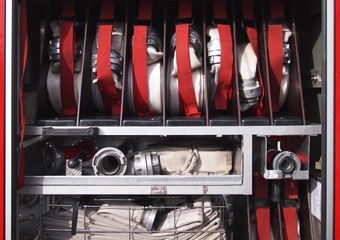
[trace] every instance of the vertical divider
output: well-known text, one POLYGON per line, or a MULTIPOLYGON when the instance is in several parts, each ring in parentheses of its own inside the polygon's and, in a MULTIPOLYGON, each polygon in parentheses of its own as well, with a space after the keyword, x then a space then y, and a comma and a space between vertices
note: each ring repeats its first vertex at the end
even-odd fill
POLYGON ((126 107, 126 88, 128 65, 128 47, 129 31, 129 26, 130 28, 129 21, 129 0, 125 1, 124 22, 125 33, 124 44, 123 68, 122 85, 122 91, 121 102, 122 100, 121 108, 119 125, 122 126, 123 124, 124 115, 126 107))
POLYGON ((233 67, 234 65, 233 76, 233 80, 234 78, 233 85, 233 103, 237 103, 232 105, 232 113, 236 118, 239 126, 240 124, 241 126, 241 117, 240 106, 239 85, 238 71, 237 52, 237 40, 236 35, 237 37, 236 18, 236 2, 232 0, 232 6, 231 4, 232 11, 228 11, 232 13, 231 20, 232 18, 232 30, 233 46, 234 62, 233 67))
POLYGON ((89 25, 95 21, 93 11, 90 14, 90 10, 94 7, 92 2, 87 1, 87 6, 85 23, 84 42, 84 47, 82 51, 82 78, 79 96, 78 112, 77 117, 77 126, 82 124, 81 118, 82 119, 84 114, 83 111, 84 108, 81 106, 87 106, 88 109, 92 104, 92 99, 88 97, 87 87, 86 89, 88 83, 91 82, 90 75, 91 77, 91 51, 92 47, 91 36, 93 36, 92 32, 94 27, 89 25))
POLYGON ((271 92, 270 87, 269 70, 268 53, 267 34, 266 32, 267 28, 265 18, 264 4, 264 0, 260 0, 260 17, 259 22, 260 22, 259 26, 260 26, 259 32, 260 30, 259 39, 259 46, 260 64, 260 68, 263 80, 263 83, 266 90, 265 93, 267 96, 264 100, 264 107, 267 107, 267 111, 269 111, 270 123, 272 126, 273 124, 273 114, 272 107, 271 92))
POLYGON ((204 82, 204 103, 205 117, 206 125, 209 125, 209 112, 208 93, 208 85, 207 72, 208 68, 207 59, 207 39, 206 35, 207 27, 207 13, 206 8, 207 10, 206 1, 203 1, 202 3, 203 15, 203 28, 202 32, 203 46, 203 72, 204 78, 203 76, 204 82))
POLYGON ((167 28, 168 20, 167 22, 168 8, 168 1, 163 1, 164 8, 163 9, 163 58, 162 62, 163 66, 162 71, 162 84, 161 88, 162 94, 162 125, 165 126, 166 124, 166 89, 167 85, 166 82, 167 74, 167 59, 168 55, 167 46, 167 35, 168 33, 167 28))

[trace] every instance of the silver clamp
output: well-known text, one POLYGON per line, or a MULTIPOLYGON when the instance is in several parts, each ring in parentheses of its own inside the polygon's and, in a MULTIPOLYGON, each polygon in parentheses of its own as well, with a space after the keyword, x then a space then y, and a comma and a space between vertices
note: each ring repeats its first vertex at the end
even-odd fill
POLYGON ((240 80, 240 84, 239 88, 240 92, 240 97, 241 107, 243 111, 257 104, 261 95, 261 87, 259 81, 255 78, 256 79, 240 80))
POLYGON ((145 152, 140 152, 135 155, 134 158, 134 171, 136 175, 159 175, 161 171, 160 170, 160 163, 159 158, 157 153, 149 151, 143 151, 145 152))
MULTIPOLYGON (((51 40, 49 40, 48 49, 49 58, 53 63, 61 61, 60 60, 60 37, 55 37, 51 40)), ((75 45, 75 57, 74 61, 76 61, 80 60, 81 54, 81 47, 80 43, 77 42, 75 45)))
MULTIPOLYGON (((110 65, 111 71, 117 75, 118 76, 122 74, 123 63, 123 59, 119 52, 115 50, 111 49, 110 58, 110 65)), ((93 54, 91 61, 92 72, 96 74, 97 74, 97 54, 93 54)))
POLYGON ((219 39, 211 39, 210 42, 207 43, 207 47, 208 53, 207 53, 210 65, 217 64, 221 63, 221 44, 219 39))
POLYGON ((159 52, 163 51, 162 50, 162 42, 156 31, 153 28, 149 27, 147 29, 147 46, 152 46, 159 52))

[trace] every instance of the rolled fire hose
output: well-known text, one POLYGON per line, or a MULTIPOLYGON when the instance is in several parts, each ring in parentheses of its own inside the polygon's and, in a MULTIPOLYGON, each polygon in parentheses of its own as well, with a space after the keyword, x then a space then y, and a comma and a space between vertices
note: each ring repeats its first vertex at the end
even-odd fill
MULTIPOLYGON (((121 92, 123 87, 122 86, 122 71, 123 65, 124 45, 124 22, 116 22, 112 28, 112 34, 111 47, 110 62, 111 70, 115 86, 117 90, 121 92)), ((92 70, 91 78, 92 80, 92 96, 93 102, 95 106, 99 112, 105 112, 105 108, 102 100, 101 93, 98 83, 97 74, 97 62, 98 40, 98 29, 97 31, 96 37, 93 43, 91 64, 92 70)))
POLYGON ((221 174, 222 175, 229 174, 232 168, 233 156, 233 151, 224 149, 220 147, 194 147, 196 146, 189 147, 167 146, 153 146, 148 150, 158 155, 159 162, 161 174, 168 175, 189 175, 198 174, 198 175, 221 174))
MULTIPOLYGON (((148 26, 147 33, 147 61, 148 83, 148 103, 149 111, 158 114, 162 114, 162 92, 161 88, 162 84, 162 73, 163 65, 162 61, 163 57, 162 46, 162 41, 157 32, 152 28, 148 26)), ((134 105, 133 86, 133 79, 132 60, 129 65, 127 87, 127 101, 129 112, 133 114, 137 114, 136 113, 134 105)))
MULTIPOLYGON (((97 151, 97 147, 95 143, 89 140, 81 140, 75 142, 72 146, 60 147, 56 145, 51 142, 47 142, 45 147, 43 148, 42 153, 43 157, 44 165, 49 174, 56 174, 60 172, 65 166, 67 160, 71 160, 76 158, 77 161, 78 157, 84 161, 89 161, 94 156, 96 151, 97 151)), ((71 164, 75 163, 73 160, 71 164)))
POLYGON ((117 148, 111 147, 106 147, 101 149, 94 155, 94 156, 92 160, 92 165, 94 172, 95 175, 104 176, 120 175, 124 175, 127 169, 127 159, 123 153, 117 148))
MULTIPOLYGON (((49 41, 48 47, 48 51, 50 62, 46 83, 47 85, 47 91, 50 102, 55 112, 59 114, 63 114, 63 109, 62 102, 60 86, 61 85, 60 72, 60 28, 59 21, 55 20, 50 23, 50 26, 53 32, 53 39, 49 41)), ((79 94, 81 89, 81 80, 82 80, 80 72, 81 68, 81 57, 83 46, 82 47, 83 42, 82 39, 76 39, 75 49, 74 70, 74 94, 76 103, 78 103, 79 94)))
MULTIPOLYGON (((202 110, 204 103, 204 80, 202 64, 202 53, 203 45, 201 37, 197 31, 192 27, 190 27, 189 34, 189 42, 190 40, 189 49, 190 63, 192 74, 192 79, 196 102, 198 111, 202 110)), ((169 97, 168 101, 169 105, 169 110, 171 114, 180 114, 180 105, 179 92, 177 72, 176 47, 176 34, 173 34, 171 41, 171 49, 168 64, 167 66, 168 70, 168 84, 167 88, 169 92, 169 97)))

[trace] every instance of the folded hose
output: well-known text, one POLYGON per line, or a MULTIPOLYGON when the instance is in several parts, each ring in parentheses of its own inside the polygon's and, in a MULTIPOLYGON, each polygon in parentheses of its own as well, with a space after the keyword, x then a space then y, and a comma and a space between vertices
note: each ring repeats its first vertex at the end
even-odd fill
MULTIPOLYGON (((53 109, 56 113, 61 114, 63 113, 62 96, 61 88, 60 67, 60 22, 57 20, 50 22, 50 26, 52 30, 53 34, 53 38, 49 41, 48 48, 48 52, 50 61, 50 65, 48 71, 46 82, 47 91, 50 102, 53 109)), ((83 46, 82 47, 83 42, 82 39, 78 38, 75 45, 74 72, 74 92, 75 102, 78 103, 81 85, 81 76, 80 72, 81 66, 81 57, 83 46)))
MULTIPOLYGON (((148 108, 150 112, 157 114, 162 114, 162 91, 161 89, 163 81, 162 68, 163 70, 163 50, 162 41, 155 29, 148 27, 147 32, 147 40, 146 44, 147 54, 147 65, 148 97, 148 108)), ((133 62, 131 61, 129 65, 127 83, 127 105, 130 113, 135 115, 137 113, 134 105, 133 72, 133 62)))

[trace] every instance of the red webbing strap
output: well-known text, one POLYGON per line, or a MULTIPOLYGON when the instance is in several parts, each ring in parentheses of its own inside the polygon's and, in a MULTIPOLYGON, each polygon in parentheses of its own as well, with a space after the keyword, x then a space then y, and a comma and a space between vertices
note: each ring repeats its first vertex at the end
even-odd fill
POLYGON ((181 19, 185 19, 192 18, 192 4, 191 0, 179 0, 178 5, 179 3, 178 10, 178 18, 181 19))
MULTIPOLYGON (((63 115, 69 116, 76 115, 77 109, 74 91, 74 47, 75 41, 74 24, 73 20, 67 20, 61 23, 60 30, 60 78, 61 80, 60 85, 61 97, 63 109, 63 115)), ((73 18, 74 16, 75 0, 64 0, 62 8, 62 18, 73 18)))
MULTIPOLYGON (((135 111, 138 116, 142 116, 152 114, 149 110, 148 101, 149 103, 148 82, 147 59, 147 30, 148 26, 144 25, 134 25, 134 33, 132 41, 132 53, 133 87, 133 98, 135 111)), ((152 0, 140 0, 139 9, 139 20, 151 20, 152 14, 152 0)))
MULTIPOLYGON (((287 206, 287 205, 282 207, 283 211, 284 227, 285 239, 288 240, 295 240, 299 239, 298 236, 298 227, 297 223, 298 221, 297 210, 295 206, 287 206)), ((297 182, 293 180, 289 179, 285 179, 284 182, 284 198, 287 200, 297 200, 298 198, 298 189, 297 182)))
MULTIPOLYGON (((233 44, 232 37, 231 28, 229 24, 217 24, 217 28, 220 36, 221 52, 221 58, 220 69, 216 91, 215 96, 215 108, 218 110, 226 110, 228 106, 228 102, 231 100, 232 94, 233 63, 234 62, 233 49, 233 44)), ((227 20, 226 2, 223 0, 214 0, 213 4, 214 18, 221 20, 227 20)))
MULTIPOLYGON (((100 24, 98 31, 98 41, 97 64, 97 76, 103 104, 106 110, 112 113, 112 115, 119 115, 121 108, 121 101, 116 88, 114 82, 113 76, 111 70, 110 57, 111 51, 112 29, 112 24, 100 24)), ((101 5, 100 20, 113 20, 114 16, 114 1, 110 0, 101 0, 101 5)))
MULTIPOLYGON (((270 240, 270 206, 257 206, 256 211, 256 218, 257 238, 259 240, 270 240)), ((259 175, 255 175, 255 194, 256 200, 265 200, 269 199, 268 188, 268 182, 262 175, 258 174, 259 175)))
MULTIPOLYGON (((270 24, 268 27, 268 54, 270 70, 269 72, 270 80, 270 87, 272 104, 272 108, 273 112, 277 112, 279 109, 279 100, 282 77, 283 57, 283 41, 282 24, 270 24)), ((271 0, 271 19, 275 20, 276 19, 282 19, 284 16, 284 9, 283 0, 271 0)))
POLYGON ((260 100, 255 112, 258 116, 262 115, 263 100, 264 94, 264 90, 262 77, 260 69, 259 59, 258 40, 257 30, 255 24, 255 19, 254 10, 255 0, 242 0, 242 7, 243 19, 245 22, 249 21, 253 22, 254 26, 249 26, 245 25, 246 32, 249 40, 257 57, 258 60, 257 65, 257 73, 259 80, 261 88, 261 95, 260 100))
POLYGON ((26 0, 22 0, 21 12, 20 25, 20 40, 21 62, 21 76, 19 90, 19 113, 20 135, 19 157, 18 168, 18 181, 17 185, 19 189, 24 186, 25 165, 24 156, 24 150, 23 143, 24 139, 25 123, 25 119, 24 96, 24 76, 26 67, 27 57, 28 42, 27 21, 27 15, 26 0))
MULTIPOLYGON (((176 57, 178 73, 178 84, 180 109, 184 112, 186 116, 199 117, 200 113, 198 110, 196 101, 195 92, 193 85, 189 51, 189 33, 190 25, 187 23, 180 23, 176 25, 176 57)), ((180 0, 178 3, 178 19, 187 19, 192 17, 191 0, 180 0)))

